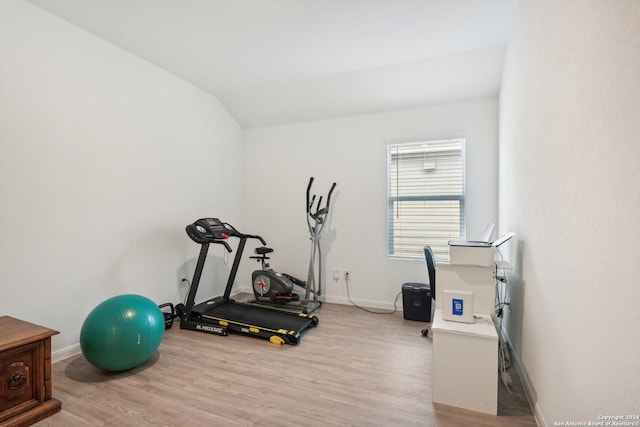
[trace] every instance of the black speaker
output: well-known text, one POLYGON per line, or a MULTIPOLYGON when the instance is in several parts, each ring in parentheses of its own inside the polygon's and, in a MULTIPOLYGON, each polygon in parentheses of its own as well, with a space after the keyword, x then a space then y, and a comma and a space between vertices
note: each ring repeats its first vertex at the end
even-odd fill
POLYGON ((406 283, 402 285, 403 303, 403 310, 404 318, 408 320, 431 322, 432 300, 430 288, 429 284, 419 283, 406 283))

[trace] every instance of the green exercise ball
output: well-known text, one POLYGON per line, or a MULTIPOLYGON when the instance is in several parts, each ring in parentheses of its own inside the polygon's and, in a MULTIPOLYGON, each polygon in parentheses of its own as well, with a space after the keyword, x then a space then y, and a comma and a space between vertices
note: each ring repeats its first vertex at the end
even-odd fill
POLYGON ((80 343, 82 352, 88 361, 95 366, 108 371, 124 371, 135 367, 143 363, 153 355, 159 346, 164 336, 165 326, 164 317, 159 307, 151 300, 143 296, 132 294, 114 296, 100 304, 89 313, 82 326, 80 336, 80 343))

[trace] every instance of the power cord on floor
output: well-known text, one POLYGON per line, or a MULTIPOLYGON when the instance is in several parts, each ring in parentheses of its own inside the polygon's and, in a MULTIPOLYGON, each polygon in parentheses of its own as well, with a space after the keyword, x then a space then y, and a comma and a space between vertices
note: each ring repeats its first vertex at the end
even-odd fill
POLYGON ((375 314, 394 314, 397 310, 397 302, 398 298, 401 294, 401 291, 397 294, 394 300, 394 309, 391 311, 377 311, 369 309, 370 308, 363 307, 355 303, 350 297, 349 282, 348 275, 345 279, 347 294, 348 299, 352 305, 364 311, 375 314))

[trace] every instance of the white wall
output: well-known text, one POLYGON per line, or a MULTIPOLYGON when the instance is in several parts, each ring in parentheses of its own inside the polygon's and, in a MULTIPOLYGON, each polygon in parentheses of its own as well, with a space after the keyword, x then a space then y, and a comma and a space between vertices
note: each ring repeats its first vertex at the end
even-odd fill
POLYGON ((509 256, 517 268, 512 276, 511 311, 508 317, 509 333, 529 384, 530 396, 542 425, 571 421, 597 421, 600 415, 638 414, 640 367, 638 329, 640 322, 640 262, 640 196, 640 160, 640 3, 636 1, 603 2, 598 0, 522 2, 507 53, 500 102, 500 227, 517 232, 519 241, 509 256))
MULTIPOLYGON (((386 145, 391 142, 409 139, 436 139, 454 137, 466 137, 468 234, 479 237, 488 221, 497 222, 497 99, 485 99, 425 108, 246 130, 244 208, 246 232, 261 234, 274 249, 272 265, 276 270, 287 272, 301 278, 306 278, 310 246, 305 218, 305 191, 310 176, 315 177, 313 191, 319 195, 327 193, 333 181, 337 183, 330 220, 321 239, 326 257, 326 293, 328 301, 347 302, 344 281, 336 283, 331 276, 332 269, 349 270, 351 296, 354 301, 374 307, 393 307, 393 300, 404 282, 428 280, 425 261, 387 259, 386 145)), ((244 263, 239 278, 246 277, 246 287, 250 288, 250 271, 258 267, 258 263, 244 263)))
POLYGON ((140 293, 160 303, 181 300, 185 291, 177 286, 177 276, 192 273, 198 246, 187 238, 183 228, 197 218, 214 213, 241 224, 242 158, 242 130, 214 97, 157 68, 41 10, 19 0, 1 0, 0 9, 0 315, 9 315, 59 330, 61 334, 53 338, 53 352, 78 344, 80 326, 90 310, 108 297, 123 293, 140 293))

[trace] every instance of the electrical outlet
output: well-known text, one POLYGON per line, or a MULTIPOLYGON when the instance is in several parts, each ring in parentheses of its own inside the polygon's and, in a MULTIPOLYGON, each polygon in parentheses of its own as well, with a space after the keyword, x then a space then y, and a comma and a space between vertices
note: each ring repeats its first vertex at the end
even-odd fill
POLYGON ((349 271, 345 271, 344 274, 344 280, 347 281, 351 278, 350 273, 349 271))
POLYGON ((340 271, 338 270, 333 270, 333 279, 336 281, 340 280, 342 277, 342 275, 340 271))

